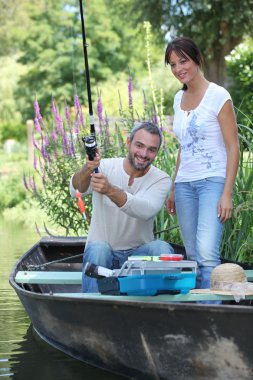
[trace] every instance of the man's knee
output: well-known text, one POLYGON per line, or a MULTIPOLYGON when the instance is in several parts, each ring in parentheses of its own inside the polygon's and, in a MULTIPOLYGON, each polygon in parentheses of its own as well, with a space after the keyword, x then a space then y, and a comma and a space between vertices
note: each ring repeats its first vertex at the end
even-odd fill
POLYGON ((85 263, 89 262, 98 265, 107 267, 111 267, 112 257, 112 251, 111 247, 107 242, 101 241, 96 241, 92 242, 89 242, 85 248, 83 261, 85 263))
POLYGON ((158 240, 153 240, 150 244, 150 255, 155 256, 159 256, 162 254, 173 254, 174 252, 174 250, 172 246, 168 243, 162 240, 156 239, 158 240))

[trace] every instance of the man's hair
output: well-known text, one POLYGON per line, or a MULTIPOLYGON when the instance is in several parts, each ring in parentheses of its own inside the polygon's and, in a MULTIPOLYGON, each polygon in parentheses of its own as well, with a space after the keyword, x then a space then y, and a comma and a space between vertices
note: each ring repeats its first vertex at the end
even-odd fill
POLYGON ((135 123, 135 125, 131 131, 130 134, 129 139, 130 137, 130 142, 132 142, 137 131, 143 129, 149 133, 155 135, 159 136, 160 140, 159 148, 160 148, 162 141, 162 134, 159 128, 156 124, 149 122, 142 122, 138 123, 135 123))

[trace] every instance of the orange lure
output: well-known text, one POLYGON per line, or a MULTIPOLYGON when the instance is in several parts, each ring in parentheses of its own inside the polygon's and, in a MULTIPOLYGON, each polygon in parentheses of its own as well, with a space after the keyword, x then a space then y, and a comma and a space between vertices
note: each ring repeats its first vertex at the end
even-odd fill
POLYGON ((81 194, 77 189, 76 192, 76 196, 78 200, 78 205, 79 209, 83 216, 84 220, 86 220, 85 208, 85 204, 82 198, 81 194))

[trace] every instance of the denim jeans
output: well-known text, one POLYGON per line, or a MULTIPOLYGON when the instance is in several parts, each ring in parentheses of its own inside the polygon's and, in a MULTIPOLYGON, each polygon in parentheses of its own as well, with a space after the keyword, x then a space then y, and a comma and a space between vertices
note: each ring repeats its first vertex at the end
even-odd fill
POLYGON ((221 177, 210 177, 206 179, 189 182, 185 182, 175 183, 175 198, 176 210, 184 244, 188 260, 196 260, 198 264, 197 285, 198 288, 209 288, 211 272, 216 266, 220 264, 220 254, 219 249, 223 228, 223 224, 219 221, 217 208, 218 202, 223 192, 225 179, 221 177))
MULTIPOLYGON (((87 262, 91 263, 111 269, 118 269, 122 266, 129 256, 133 255, 146 256, 159 256, 162 254, 174 253, 174 250, 171 245, 161 240, 153 240, 151 242, 132 249, 115 251, 111 247, 107 242, 103 241, 96 241, 88 243, 85 249, 83 259, 83 269, 87 262)), ((91 293, 98 292, 97 279, 86 276, 83 272, 82 279, 82 291, 84 292, 91 293)))

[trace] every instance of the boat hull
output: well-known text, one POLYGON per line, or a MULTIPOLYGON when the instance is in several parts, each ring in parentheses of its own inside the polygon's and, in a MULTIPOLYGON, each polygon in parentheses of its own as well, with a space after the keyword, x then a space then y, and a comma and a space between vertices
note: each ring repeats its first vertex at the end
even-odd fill
POLYGON ((149 304, 134 302, 126 303, 64 298, 51 296, 29 297, 21 292, 19 297, 39 335, 57 348, 78 359, 113 372, 137 379, 233 379, 252 379, 253 336, 251 307, 237 307, 233 310, 228 306, 221 307, 196 305, 158 304, 149 304))
POLYGON ((128 378, 144 380, 174 380, 230 379, 251 380, 253 373, 253 331, 252 327, 253 311, 252 306, 238 305, 208 305, 200 304, 163 302, 151 303, 143 301, 125 301, 93 298, 62 296, 23 289, 14 280, 16 271, 21 268, 22 259, 11 275, 10 281, 17 293, 35 329, 42 338, 55 347, 72 356, 87 363, 124 376, 128 378))

